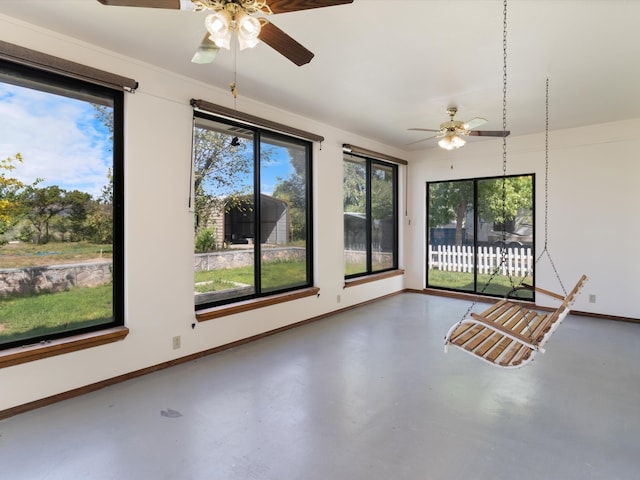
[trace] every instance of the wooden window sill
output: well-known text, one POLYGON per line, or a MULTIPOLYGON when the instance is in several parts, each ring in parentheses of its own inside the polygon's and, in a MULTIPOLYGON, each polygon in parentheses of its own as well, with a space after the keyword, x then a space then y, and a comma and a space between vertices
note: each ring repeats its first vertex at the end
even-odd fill
POLYGON ((80 350, 115 342, 123 339, 129 334, 129 329, 125 327, 116 327, 89 333, 81 334, 37 344, 22 346, 0 351, 0 368, 3 368, 80 350))
POLYGON ((397 276, 404 275, 404 270, 402 269, 387 271, 350 279, 345 279, 344 288, 352 287, 354 286, 372 282, 380 280, 397 276))
POLYGON ((261 308, 268 306, 286 302, 315 295, 319 295, 319 288, 315 287, 310 287, 304 289, 253 299, 243 301, 231 304, 200 310, 196 312, 196 320, 200 322, 261 308))

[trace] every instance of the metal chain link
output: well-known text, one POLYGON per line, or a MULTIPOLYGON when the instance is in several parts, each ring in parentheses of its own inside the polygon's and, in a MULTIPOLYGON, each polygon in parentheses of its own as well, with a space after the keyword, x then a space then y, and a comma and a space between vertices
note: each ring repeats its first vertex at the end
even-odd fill
MULTIPOLYGON (((468 308, 459 323, 468 317, 480 298, 485 292, 494 279, 507 263, 506 234, 506 185, 507 163, 507 144, 506 140, 507 120, 507 0, 504 0, 503 5, 503 94, 502 107, 503 143, 502 166, 502 224, 503 222, 502 236, 501 259, 499 265, 497 265, 491 274, 489 279, 468 308)), ((515 287, 513 280, 507 268, 506 270, 513 291, 515 287)))
MULTIPOLYGON (((507 122, 507 0, 504 0, 503 7, 503 90, 502 111, 503 141, 502 164, 502 222, 503 226, 502 231, 502 239, 501 262, 500 266, 504 267, 507 261, 506 242, 507 237, 506 226, 506 218, 507 214, 506 209, 506 185, 507 163, 507 142, 506 138, 507 122)), ((510 282, 513 288, 513 281, 507 269, 510 282)))
POLYGON ((562 281, 556 266, 552 258, 548 249, 548 218, 549 204, 548 199, 549 159, 549 80, 547 76, 546 80, 545 99, 545 166, 545 200, 544 207, 545 211, 544 216, 544 248, 533 264, 536 266, 546 252, 546 254, 552 268, 566 298, 567 295, 567 291, 562 281))

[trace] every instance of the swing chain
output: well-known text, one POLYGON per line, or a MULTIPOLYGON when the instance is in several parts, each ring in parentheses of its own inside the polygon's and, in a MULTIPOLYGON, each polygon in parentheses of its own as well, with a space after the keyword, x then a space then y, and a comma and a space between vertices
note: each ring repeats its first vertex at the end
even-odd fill
POLYGON ((549 161, 549 156, 548 152, 549 148, 549 80, 547 76, 546 80, 545 101, 545 157, 545 196, 544 207, 545 211, 544 226, 544 250, 546 250, 548 245, 548 183, 549 161))
POLYGON ((549 86, 549 79, 547 75, 546 81, 545 98, 545 107, 546 111, 545 118, 545 202, 544 207, 545 211, 544 216, 544 247, 543 249, 534 262, 534 266, 537 265, 546 252, 547 257, 560 286, 565 296, 567 296, 567 291, 562 281, 556 266, 552 258, 548 249, 548 190, 549 168, 549 86))
MULTIPOLYGON (((462 317, 459 323, 469 316, 478 301, 498 274, 504 268, 507 263, 506 233, 506 187, 507 165, 507 143, 506 139, 507 121, 507 0, 504 0, 503 5, 503 90, 502 111, 503 141, 502 164, 502 221, 503 225, 502 232, 502 239, 500 263, 495 267, 490 277, 462 317)), ((516 287, 507 267, 507 275, 513 291, 516 287)))
MULTIPOLYGON (((504 267, 507 263, 507 254, 506 243, 507 238, 506 225, 507 207, 506 209, 507 193, 506 185, 507 169, 507 142, 506 138, 507 122, 507 24, 507 0, 503 0, 503 89, 502 112, 503 141, 502 156, 502 225, 503 223, 502 234, 501 259, 499 267, 504 267)), ((512 290, 515 286, 511 275, 507 267, 507 274, 512 290)), ((497 274, 496 270, 487 283, 487 286, 497 274)))

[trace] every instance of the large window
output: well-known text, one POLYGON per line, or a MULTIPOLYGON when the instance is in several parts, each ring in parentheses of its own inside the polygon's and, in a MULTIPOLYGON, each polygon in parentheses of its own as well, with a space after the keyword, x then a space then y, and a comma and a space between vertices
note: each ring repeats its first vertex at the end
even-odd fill
MULTIPOLYGON (((428 263, 427 286, 469 292, 504 296, 526 276, 529 284, 533 282, 534 220, 534 175, 515 176, 436 182, 427 184, 428 230, 428 263)), ((517 296, 528 299, 532 299, 532 292, 520 289, 517 296)))
POLYGON ((0 349, 32 344, 121 325, 123 324, 122 221, 123 92, 0 60, 0 349))
POLYGON ((194 120, 193 162, 194 166, 195 256, 195 305, 197 309, 312 286, 311 241, 311 146, 310 142, 242 125, 238 125, 196 112, 194 120))
POLYGON ((343 163, 344 237, 344 269, 345 277, 350 278, 398 268, 397 191, 397 165, 350 154, 346 154, 343 163))

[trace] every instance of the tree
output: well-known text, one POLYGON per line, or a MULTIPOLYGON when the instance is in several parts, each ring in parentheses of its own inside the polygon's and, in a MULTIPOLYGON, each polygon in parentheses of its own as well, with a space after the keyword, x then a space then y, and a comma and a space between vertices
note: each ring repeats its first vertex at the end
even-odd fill
POLYGON ((55 185, 39 188, 36 183, 25 187, 20 195, 20 201, 24 218, 28 220, 35 229, 35 240, 37 244, 47 243, 52 239, 54 227, 63 234, 69 231, 76 241, 84 237, 84 226, 91 199, 90 194, 76 190, 67 191, 55 185))
MULTIPOLYGON (((533 183, 530 176, 519 176, 517 177, 496 178, 477 181, 477 201, 478 217, 485 221, 503 225, 515 219, 520 212, 532 208, 532 193, 533 183)), ((430 184, 429 195, 429 224, 430 228, 439 227, 455 221, 456 226, 455 237, 455 245, 462 245, 462 232, 467 214, 474 202, 474 181, 470 180, 455 181, 430 184)))
POLYGON ((530 176, 506 177, 503 182, 502 178, 491 179, 478 182, 478 213, 479 217, 486 221, 491 221, 497 224, 505 224, 515 219, 519 212, 525 209, 531 210, 533 197, 533 183, 530 176))
POLYGON ((214 212, 221 212, 225 209, 240 203, 243 196, 249 192, 244 179, 251 174, 253 167, 253 153, 252 142, 208 129, 197 127, 194 130, 194 142, 193 157, 195 232, 197 237, 200 231, 210 229, 214 212))
POLYGON ((20 209, 19 194, 24 185, 21 181, 16 178, 8 176, 5 172, 9 172, 15 169, 17 163, 22 163, 23 159, 20 153, 16 153, 13 157, 8 157, 4 159, 0 160, 0 235, 4 234, 8 228, 15 224, 19 216, 20 209))
POLYGON ((76 190, 64 193, 64 201, 66 208, 63 215, 58 217, 63 226, 67 228, 71 236, 71 241, 79 241, 85 239, 85 234, 86 222, 89 211, 93 203, 90 194, 76 190))
POLYGON ((85 202, 83 229, 83 237, 95 243, 111 243, 113 240, 113 173, 110 167, 107 173, 107 183, 103 186, 101 194, 96 200, 85 202))
POLYGON ((343 169, 343 207, 345 212, 366 213, 366 167, 364 162, 346 161, 345 159, 343 169))
POLYGON ((307 221, 306 217, 307 207, 307 172, 306 151, 298 149, 289 149, 290 160, 293 170, 286 179, 278 178, 278 183, 273 192, 274 197, 286 202, 288 206, 290 225, 290 241, 306 240, 306 230, 307 221))
POLYGON ((20 196, 22 206, 24 210, 25 217, 32 224, 36 231, 36 243, 39 244, 48 242, 50 238, 50 233, 49 229, 52 218, 64 210, 67 206, 64 199, 64 190, 55 185, 39 188, 35 184, 26 187, 20 196))
POLYGON ((429 188, 429 226, 432 228, 441 226, 453 222, 456 224, 455 236, 455 245, 462 245, 462 232, 467 212, 470 207, 473 203, 473 181, 453 181, 451 182, 443 182, 431 184, 429 188))

